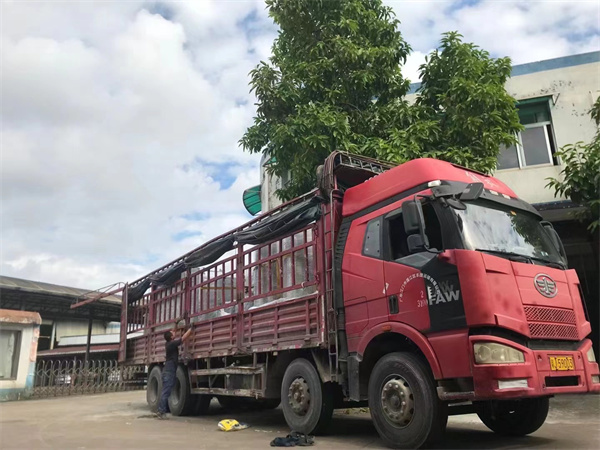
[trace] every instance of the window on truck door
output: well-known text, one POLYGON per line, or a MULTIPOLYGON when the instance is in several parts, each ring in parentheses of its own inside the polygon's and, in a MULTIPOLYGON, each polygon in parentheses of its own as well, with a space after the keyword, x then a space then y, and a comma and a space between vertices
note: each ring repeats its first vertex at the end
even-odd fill
POLYGON ((362 252, 364 256, 369 256, 374 258, 381 259, 381 226, 382 218, 378 217, 368 222, 365 234, 363 245, 363 252, 362 252))
MULTIPOLYGON (((387 230, 389 241, 389 250, 388 259, 393 260, 397 260, 410 255, 409 254, 407 242, 408 236, 404 227, 403 218, 401 209, 388 213, 387 230)), ((423 211, 427 235, 430 249, 434 250, 443 250, 443 245, 441 225, 438 217, 431 202, 423 205, 423 211)))

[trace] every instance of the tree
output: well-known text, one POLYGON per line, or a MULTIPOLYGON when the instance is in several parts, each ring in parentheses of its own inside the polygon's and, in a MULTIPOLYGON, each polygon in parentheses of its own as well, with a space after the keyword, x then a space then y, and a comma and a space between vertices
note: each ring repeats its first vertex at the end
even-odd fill
POLYGON ((509 58, 492 59, 488 52, 470 43, 461 42, 462 36, 456 32, 448 32, 443 35, 440 48, 431 53, 426 62, 420 68, 422 83, 418 93, 417 106, 423 107, 429 120, 435 121, 435 132, 429 132, 422 155, 448 161, 486 173, 490 173, 496 169, 500 145, 508 146, 516 144, 516 133, 522 129, 515 105, 515 99, 509 95, 504 86, 511 73, 511 62, 509 58))
POLYGON ((415 104, 409 105, 406 98, 410 82, 401 75, 401 67, 411 49, 398 30, 399 23, 390 8, 382 5, 381 0, 266 0, 270 15, 280 28, 269 62, 262 61, 251 73, 251 88, 258 98, 256 118, 239 142, 247 152, 268 154, 271 158, 270 171, 279 177, 290 170, 290 182, 277 193, 284 200, 311 190, 315 185, 315 171, 331 151, 342 150, 399 163, 419 157, 437 157, 487 172, 494 171, 500 144, 509 145, 515 142, 515 134, 520 128, 514 100, 504 91, 504 83, 510 74, 510 59, 492 60, 488 53, 462 41, 457 33, 445 34, 440 49, 432 53, 427 64, 421 67, 423 82, 415 104))
MULTIPOLYGON (((547 186, 555 189, 555 195, 570 198, 573 202, 585 207, 584 211, 577 216, 583 221, 590 221, 588 229, 593 233, 598 229, 600 212, 600 130, 598 130, 591 142, 587 144, 580 142, 564 146, 555 154, 562 159, 563 167, 561 173, 562 179, 548 178, 549 182, 547 186)), ((591 118, 595 121, 596 125, 600 125, 600 97, 595 103, 590 111, 591 118)))

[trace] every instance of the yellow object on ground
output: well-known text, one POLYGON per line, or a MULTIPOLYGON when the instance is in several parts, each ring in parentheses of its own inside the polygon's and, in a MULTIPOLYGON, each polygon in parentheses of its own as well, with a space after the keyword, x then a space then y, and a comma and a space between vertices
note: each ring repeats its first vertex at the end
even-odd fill
POLYGON ((242 430, 248 428, 247 424, 240 423, 236 420, 232 419, 224 419, 218 423, 218 427, 223 431, 235 431, 242 430))

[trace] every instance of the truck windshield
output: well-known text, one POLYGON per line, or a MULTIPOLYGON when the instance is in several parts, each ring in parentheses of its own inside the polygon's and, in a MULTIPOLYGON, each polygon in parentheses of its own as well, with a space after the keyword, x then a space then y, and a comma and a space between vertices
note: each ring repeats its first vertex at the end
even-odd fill
POLYGON ((473 202, 466 202, 466 210, 455 210, 457 217, 458 225, 463 237, 465 248, 472 250, 484 251, 516 257, 521 256, 528 259, 555 264, 562 266, 563 262, 561 256, 537 217, 533 214, 518 209, 514 209, 489 201, 482 200, 473 202))

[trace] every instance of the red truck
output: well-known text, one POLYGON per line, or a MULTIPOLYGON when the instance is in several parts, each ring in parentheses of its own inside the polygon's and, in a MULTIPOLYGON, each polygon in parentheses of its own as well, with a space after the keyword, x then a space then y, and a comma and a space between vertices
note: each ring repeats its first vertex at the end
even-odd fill
POLYGON ((553 227, 500 180, 441 160, 419 159, 397 166, 335 151, 320 169, 319 188, 211 241, 125 287, 123 298, 120 363, 148 366, 147 401, 155 409, 161 391, 161 368, 165 357, 163 333, 183 317, 194 332, 183 347, 176 386, 168 402, 172 414, 203 413, 214 396, 226 407, 274 408, 280 403, 290 429, 315 434, 327 428, 334 408, 368 405, 377 431, 388 447, 416 448, 441 438, 450 414, 477 413, 485 425, 497 433, 516 435, 531 434, 544 423, 551 395, 600 392, 600 373, 589 336, 591 329, 576 272, 568 269, 563 247, 553 227))

